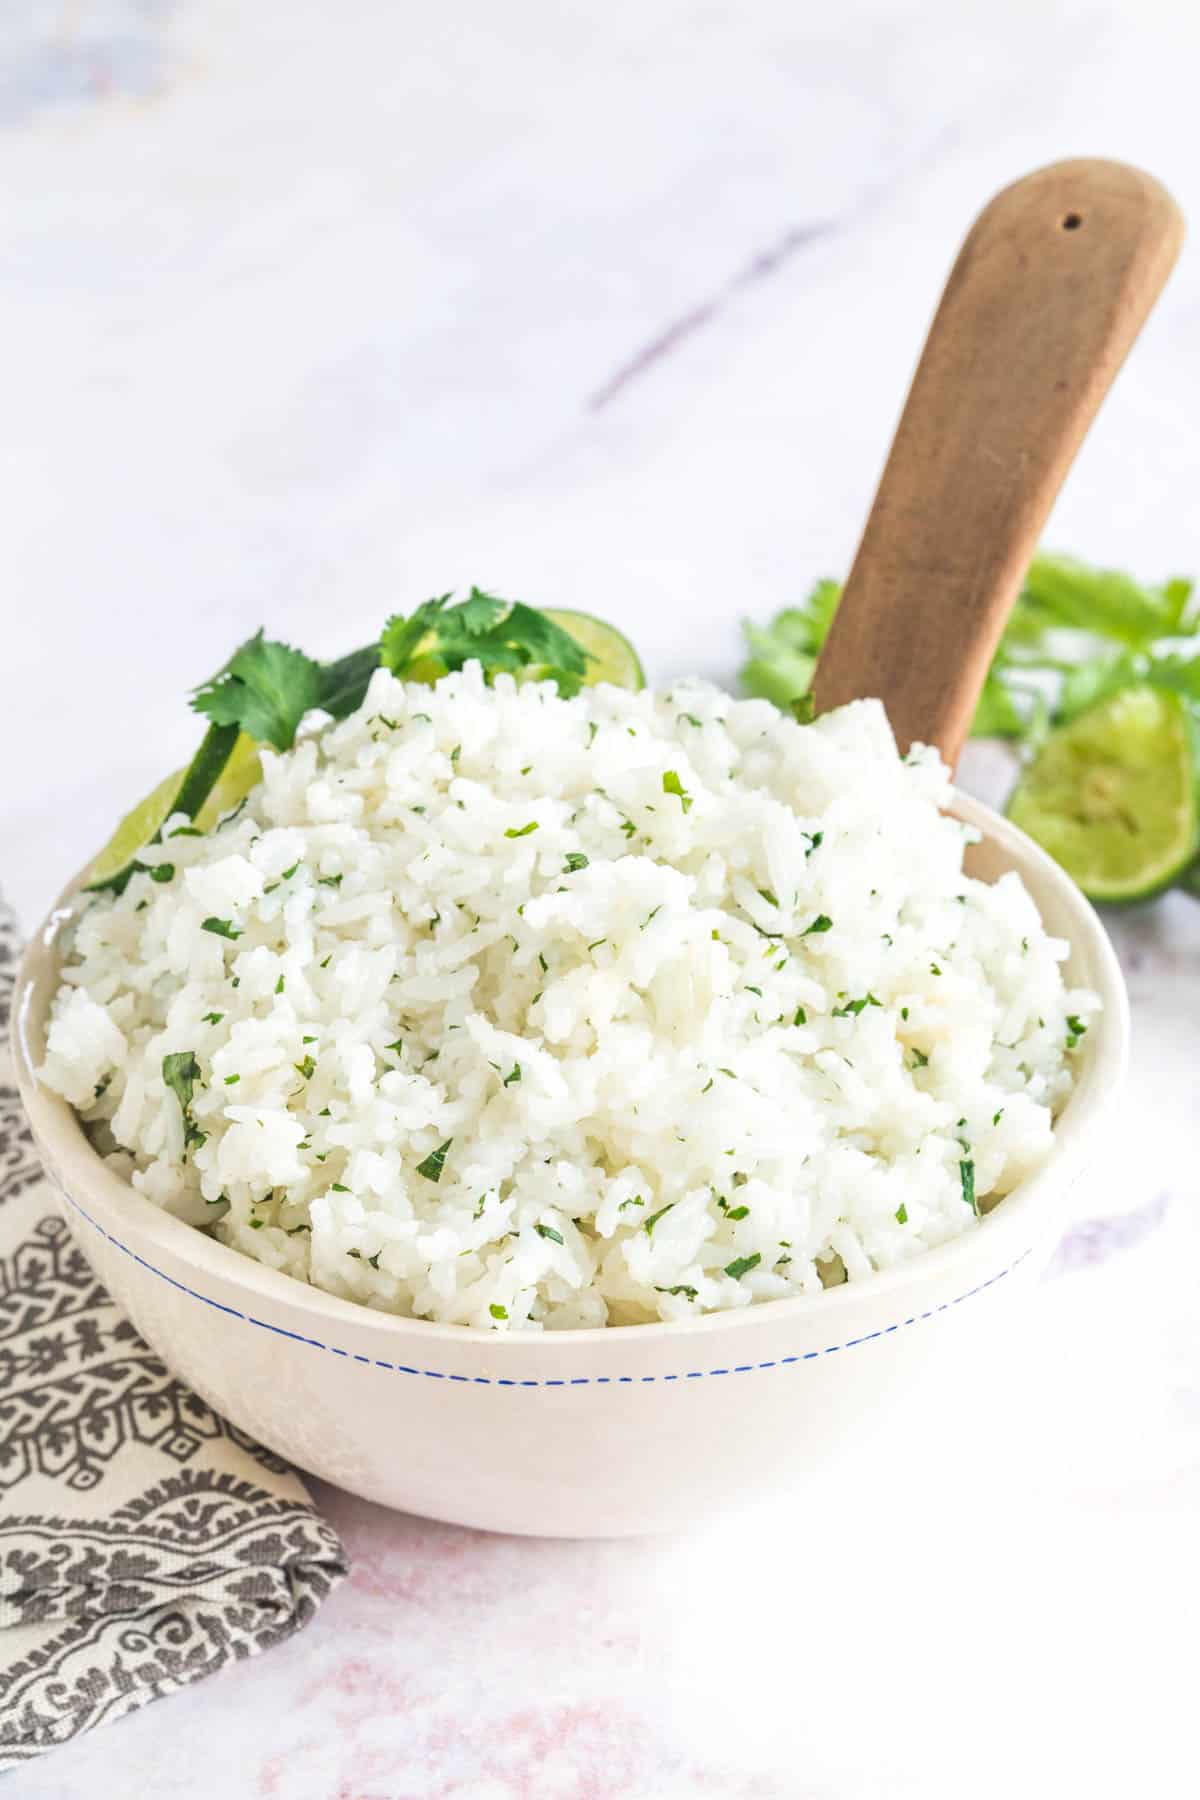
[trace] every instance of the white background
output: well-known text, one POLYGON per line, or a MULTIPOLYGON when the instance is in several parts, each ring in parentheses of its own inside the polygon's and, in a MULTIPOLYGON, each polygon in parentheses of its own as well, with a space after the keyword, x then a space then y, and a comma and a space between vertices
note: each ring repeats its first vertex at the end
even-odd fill
MULTIPOLYGON (((529 602, 585 607, 626 625, 656 678, 691 669, 732 680, 742 616, 762 617, 849 561, 925 326, 969 217, 1000 184, 1056 156, 1108 153, 1151 167, 1200 218, 1196 114, 1200 16, 1181 0, 1079 5, 1072 0, 786 0, 433 5, 216 0, 11 1, 0 19, 0 312, 5 600, 0 879, 30 927, 131 801, 190 753, 197 732, 183 696, 260 623, 323 655, 369 640, 386 613, 470 580, 529 602)), ((783 1496, 775 1512, 661 1545, 566 1546, 485 1539, 322 1494, 356 1553, 356 1573, 307 1633, 284 1648, 9 1778, 5 1793, 439 1800, 795 1800, 1195 1792, 1193 1614, 1200 1465, 1194 1101, 1200 907, 1174 899, 1113 924, 1136 1002, 1136 1073, 1107 1178, 1093 1187, 1012 1358, 1010 1386, 868 1484, 783 1496)), ((1195 416, 1200 399, 1200 250, 1191 248, 1103 413, 1053 517, 1050 542, 1154 577, 1200 569, 1195 416)))

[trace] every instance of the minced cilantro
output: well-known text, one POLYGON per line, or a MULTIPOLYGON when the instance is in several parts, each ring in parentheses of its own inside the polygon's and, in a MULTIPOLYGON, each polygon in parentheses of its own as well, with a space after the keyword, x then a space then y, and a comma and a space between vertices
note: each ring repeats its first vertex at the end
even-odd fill
POLYGON ((538 821, 534 820, 519 828, 514 827, 506 829, 504 836, 509 839, 517 839, 527 836, 538 829, 538 821))
POLYGON ((203 1016, 203 1022, 215 1024, 221 1021, 226 1016, 222 1013, 213 1011, 203 1016))
POLYGON ((906 1204, 902 1203, 896 1211, 894 1216, 898 1224, 905 1225, 908 1221, 908 1216, 906 1204))
POLYGON ((655 1291, 674 1297, 681 1295, 690 1301, 696 1301, 698 1291, 695 1287, 685 1284, 677 1284, 669 1287, 656 1286, 655 1291))
POLYGON ((207 1135, 196 1126, 192 1117, 191 1108, 195 1086, 200 1078, 200 1069, 195 1053, 191 1050, 166 1054, 162 1061, 162 1076, 167 1087, 175 1094, 180 1106, 184 1129, 185 1151, 193 1146, 198 1148, 206 1141, 207 1135))
POLYGON ((746 1273, 758 1266, 761 1261, 761 1254, 756 1252, 747 1257, 737 1258, 724 1268, 724 1273, 738 1280, 746 1273))
POLYGON ((672 1209, 676 1203, 671 1202, 651 1215, 644 1221, 643 1228, 648 1236, 652 1236, 655 1225, 672 1209))
POLYGON ((297 1072, 306 1080, 310 1079, 315 1070, 316 1064, 314 1059, 310 1053, 306 1053, 302 1061, 293 1065, 297 1072))
POLYGON ((507 1087, 521 1081, 522 1077, 522 1068, 518 1061, 513 1067, 509 1074, 503 1078, 502 1086, 507 1087))
POLYGON ((978 1217, 978 1207, 975 1194, 975 1165, 972 1159, 964 1159, 959 1162, 960 1183, 964 1202, 969 1205, 974 1213, 978 1217))
POLYGON ((818 914, 800 935, 804 937, 813 934, 821 934, 831 930, 833 922, 829 916, 824 914, 818 914))
POLYGON ((682 809, 685 814, 690 810, 693 804, 693 798, 683 787, 678 773, 672 769, 663 774, 662 781, 662 788, 665 793, 673 795, 680 799, 682 809))
POLYGON ((201 928, 206 931, 232 941, 243 935, 242 931, 234 928, 231 921, 211 916, 203 920, 201 928))
POLYGON ((1077 1015, 1068 1015, 1066 1022, 1067 1029, 1066 1046, 1068 1050, 1074 1049, 1087 1030, 1087 1026, 1077 1015))
POLYGON ((428 1155, 417 1167, 417 1172, 433 1182, 440 1182, 447 1154, 454 1139, 446 1141, 428 1155))
POLYGON ((499 1303, 492 1302, 489 1307, 490 1314, 494 1319, 501 1320, 507 1320, 509 1316, 506 1307, 499 1303))
POLYGON ((564 1240, 561 1234, 551 1227, 538 1222, 533 1228, 540 1237, 555 1242, 560 1245, 564 1245, 564 1240))
POLYGON ((831 1016, 836 1017, 858 1016, 869 1006, 880 1007, 882 1003, 871 993, 864 996, 847 1002, 842 1007, 833 1007, 831 1016))
POLYGON ((569 873, 579 871, 589 866, 589 859, 585 854, 578 852, 567 853, 563 871, 569 873))

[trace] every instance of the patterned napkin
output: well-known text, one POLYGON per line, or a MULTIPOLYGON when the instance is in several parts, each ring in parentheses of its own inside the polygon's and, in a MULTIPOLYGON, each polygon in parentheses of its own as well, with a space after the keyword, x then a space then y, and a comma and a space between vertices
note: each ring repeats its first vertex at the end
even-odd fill
POLYGON ((286 1638, 306 1623, 346 1570, 346 1553, 287 1466, 216 1415, 172 1378, 115 1307, 74 1246, 38 1162, 17 1096, 7 1041, 17 942, 13 916, 0 901, 0 1771, 286 1638))

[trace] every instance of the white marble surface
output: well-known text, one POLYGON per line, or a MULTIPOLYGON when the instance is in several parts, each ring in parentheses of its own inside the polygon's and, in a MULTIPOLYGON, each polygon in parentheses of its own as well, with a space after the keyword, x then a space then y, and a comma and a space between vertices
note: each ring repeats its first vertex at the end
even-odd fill
MULTIPOLYGON (((846 567, 925 323, 969 215, 1003 180, 1061 154, 1113 153, 1151 166, 1200 217, 1195 90, 1200 17, 1180 0, 841 1, 615 0, 605 7, 467 0, 452 8, 182 0, 12 1, 0 21, 4 538, 7 579, 1 876, 30 925, 128 800, 188 754, 194 734, 180 697, 259 622, 323 652, 366 639, 384 612, 462 582, 612 615, 635 632, 652 673, 733 674, 740 615, 769 613, 815 575, 846 567)), ((483 1538, 321 1494, 356 1553, 355 1574, 309 1632, 269 1656, 9 1778, 7 1795, 283 1796, 283 1800, 675 1800, 913 1800, 974 1794, 1192 1795, 1197 1503, 1200 1499, 1200 1389, 1194 1103, 1200 907, 1178 898, 1113 924, 1135 995, 1136 1067, 1117 1149, 1041 1292, 1003 1394, 864 1486, 785 1496, 773 1512, 665 1544, 572 1546, 483 1538)), ((1058 504, 1051 541, 1155 575, 1200 568, 1195 412, 1200 373, 1200 254, 1190 250, 1058 504)))

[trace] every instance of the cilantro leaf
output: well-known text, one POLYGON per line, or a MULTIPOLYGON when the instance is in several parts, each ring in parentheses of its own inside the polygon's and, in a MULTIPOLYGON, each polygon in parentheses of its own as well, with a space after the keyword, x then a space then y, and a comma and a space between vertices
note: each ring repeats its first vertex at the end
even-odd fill
POLYGON ((239 938, 244 934, 241 930, 234 928, 230 921, 211 916, 202 921, 201 929, 231 941, 239 938))
POLYGON ((693 804, 693 798, 684 788, 677 771, 669 770, 662 775, 662 791, 680 799, 682 810, 685 814, 690 810, 693 804))
POLYGON ((184 1113, 190 1108, 196 1083, 200 1076, 200 1066, 193 1050, 166 1054, 162 1061, 162 1076, 167 1087, 175 1094, 184 1113))
POLYGON ((444 1142, 417 1165, 417 1172, 434 1183, 440 1181, 447 1154, 453 1142, 452 1138, 444 1142))
POLYGON ((337 720, 347 717, 361 706, 372 675, 379 666, 379 644, 375 643, 319 668, 319 697, 316 704, 337 720))
POLYGON ((282 643, 265 638, 262 629, 240 646, 222 669, 193 693, 192 707, 219 726, 237 726, 257 740, 284 751, 292 746, 298 725, 305 714, 322 703, 322 672, 319 664, 300 651, 282 643))
POLYGON ((165 1084, 175 1095, 179 1103, 183 1122, 185 1151, 193 1146, 199 1148, 206 1140, 207 1134, 195 1126, 191 1110, 195 1087, 200 1078, 200 1067, 194 1052, 190 1050, 166 1054, 162 1061, 162 1075, 165 1084))
POLYGON ((973 1160, 968 1158, 959 1161, 959 1171, 962 1196, 965 1203, 970 1206, 974 1214, 978 1217, 978 1206, 975 1193, 975 1165, 973 1160))

